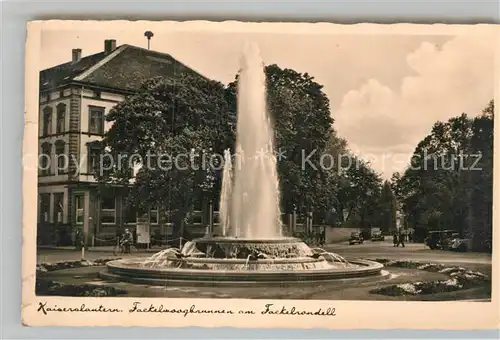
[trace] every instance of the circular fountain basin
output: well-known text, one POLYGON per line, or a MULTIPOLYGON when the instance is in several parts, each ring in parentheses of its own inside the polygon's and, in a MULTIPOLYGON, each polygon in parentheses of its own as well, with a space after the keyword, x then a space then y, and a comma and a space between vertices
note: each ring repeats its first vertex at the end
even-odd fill
POLYGON ((184 256, 179 257, 165 251, 165 256, 156 256, 156 260, 152 261, 141 259, 125 259, 108 262, 106 271, 100 273, 101 278, 150 285, 185 285, 189 286, 198 285, 209 286, 254 285, 284 285, 333 281, 356 280, 379 280, 387 275, 383 265, 377 262, 358 259, 346 262, 329 260, 323 256, 314 256, 315 252, 299 239, 293 238, 281 238, 262 240, 227 238, 204 238, 193 240, 190 245, 183 249, 184 256), (248 254, 263 254, 264 258, 251 258, 248 254))
POLYGON ((383 270, 383 265, 376 262, 364 260, 349 261, 356 266, 340 268, 302 270, 298 271, 294 270, 229 270, 166 268, 167 269, 142 267, 140 260, 118 260, 107 263, 107 270, 100 273, 101 278, 151 285, 163 285, 167 284, 180 285, 204 285, 211 286, 248 284, 252 285, 259 284, 265 285, 309 283, 315 283, 329 281, 372 277, 378 279, 385 277, 383 270))

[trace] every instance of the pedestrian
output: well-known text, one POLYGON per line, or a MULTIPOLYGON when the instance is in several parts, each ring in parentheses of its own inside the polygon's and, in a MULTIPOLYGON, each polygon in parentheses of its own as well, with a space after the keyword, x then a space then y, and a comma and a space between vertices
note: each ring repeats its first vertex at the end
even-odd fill
POLYGON ((75 234, 75 247, 77 250, 81 250, 83 247, 83 236, 80 228, 77 228, 75 234))
POLYGON ((403 248, 404 246, 405 248, 404 240, 404 236, 403 232, 400 232, 398 236, 397 248, 398 246, 399 248, 399 244, 401 244, 403 248))
POLYGON ((397 247, 398 245, 398 236, 396 232, 393 232, 393 247, 397 247))
POLYGON ((133 241, 134 239, 132 233, 128 230, 130 229, 125 229, 125 231, 122 237, 120 242, 120 246, 123 247, 124 253, 130 253, 131 246, 133 245, 133 241))

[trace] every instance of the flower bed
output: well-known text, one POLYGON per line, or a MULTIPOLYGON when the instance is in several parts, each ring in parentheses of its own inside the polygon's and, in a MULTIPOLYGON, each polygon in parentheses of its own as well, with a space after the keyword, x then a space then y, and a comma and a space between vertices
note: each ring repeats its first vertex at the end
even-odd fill
POLYGON ((100 286, 88 284, 66 284, 48 280, 37 280, 35 289, 36 295, 55 296, 74 296, 99 297, 116 296, 126 294, 127 291, 108 286, 100 286))
POLYGON ((378 259, 374 261, 382 263, 387 267, 407 268, 427 271, 432 272, 438 272, 449 276, 449 280, 439 280, 423 282, 397 284, 371 290, 370 293, 391 296, 408 296, 432 294, 455 291, 477 287, 486 284, 491 284, 490 278, 486 275, 482 273, 465 269, 461 267, 447 267, 441 264, 427 263, 422 263, 410 261, 393 261, 382 259, 378 259))
POLYGON ((38 264, 36 268, 37 274, 47 272, 58 270, 73 268, 77 268, 97 266, 103 266, 108 262, 112 260, 116 260, 118 258, 111 258, 109 259, 99 259, 92 261, 85 260, 71 261, 67 261, 52 263, 46 263, 38 264))

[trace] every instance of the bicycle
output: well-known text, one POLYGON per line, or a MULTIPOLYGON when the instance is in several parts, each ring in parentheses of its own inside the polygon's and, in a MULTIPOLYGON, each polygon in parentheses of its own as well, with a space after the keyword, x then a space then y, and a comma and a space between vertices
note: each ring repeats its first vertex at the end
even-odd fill
POLYGON ((131 254, 137 252, 137 250, 134 245, 131 245, 127 248, 129 248, 129 252, 126 252, 125 250, 125 246, 120 244, 118 244, 114 247, 113 252, 114 256, 124 254, 133 255, 131 254))

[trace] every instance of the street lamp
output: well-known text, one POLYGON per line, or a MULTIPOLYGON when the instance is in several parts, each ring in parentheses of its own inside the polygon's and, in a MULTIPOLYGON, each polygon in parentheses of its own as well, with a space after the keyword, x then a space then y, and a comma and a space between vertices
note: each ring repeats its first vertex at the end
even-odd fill
POLYGON ((148 51, 150 48, 150 41, 153 36, 154 36, 153 32, 149 31, 146 31, 144 34, 145 38, 146 37, 148 41, 148 51))

